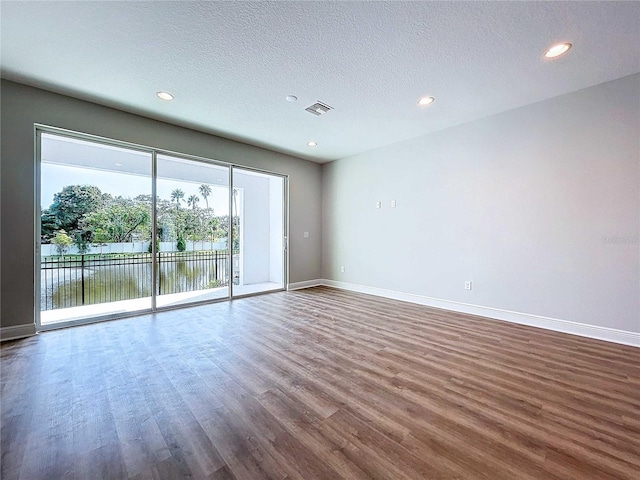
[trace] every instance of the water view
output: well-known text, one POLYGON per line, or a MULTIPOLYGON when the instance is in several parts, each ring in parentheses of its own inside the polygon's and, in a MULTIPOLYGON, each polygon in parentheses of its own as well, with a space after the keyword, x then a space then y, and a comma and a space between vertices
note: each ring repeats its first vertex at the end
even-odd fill
MULTIPOLYGON (((80 255, 61 257, 46 257, 41 260, 41 311, 150 297, 152 290, 152 254, 139 253, 119 255, 80 255)), ((228 251, 198 251, 196 252, 159 252, 157 291, 158 295, 188 292, 228 286, 228 251)))

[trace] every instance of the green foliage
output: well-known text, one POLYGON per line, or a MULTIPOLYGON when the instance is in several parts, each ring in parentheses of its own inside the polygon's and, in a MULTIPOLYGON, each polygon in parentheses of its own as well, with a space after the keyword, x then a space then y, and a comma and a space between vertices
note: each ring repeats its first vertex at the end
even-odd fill
POLYGON ((175 201, 176 203, 176 209, 179 209, 181 200, 184 199, 185 194, 184 191, 178 188, 179 189, 174 189, 171 194, 171 201, 175 201))
POLYGON ((116 197, 103 208, 88 215, 86 219, 88 227, 93 233, 95 241, 100 242, 129 242, 137 240, 145 240, 150 238, 151 220, 150 206, 135 200, 120 197, 116 197))
POLYGON ((78 250, 78 253, 82 255, 87 253, 90 249, 93 238, 93 232, 85 230, 77 230, 74 234, 74 242, 78 250))
MULTIPOLYGON (((147 250, 148 253, 153 253, 153 248, 152 250, 153 245, 151 241, 150 240, 147 250)), ((159 238, 156 238, 156 252, 159 252, 160 250, 160 242, 159 238)))
POLYGON ((208 196, 210 196, 212 192, 212 190, 210 186, 206 184, 202 184, 199 188, 199 191, 202 196, 205 200, 207 209, 209 208, 208 201, 208 196))
POLYGON ((81 220, 84 216, 101 208, 110 196, 104 195, 98 187, 89 185, 70 185, 64 187, 62 191, 54 195, 54 199, 52 204, 46 214, 52 216, 58 229, 62 229, 66 232, 72 232, 79 229, 81 220))
MULTIPOLYGON (((53 239, 59 230, 64 230, 65 235, 76 245, 80 253, 88 252, 92 243, 109 243, 151 240, 152 233, 151 216, 153 196, 146 194, 138 195, 133 198, 115 197, 103 193, 96 186, 70 185, 55 195, 55 201, 48 210, 43 211, 41 217, 42 242, 47 243, 53 239), (60 227, 63 223, 67 228, 60 227)), ((180 209, 180 204, 185 196, 184 191, 176 187, 171 194, 171 199, 156 198, 158 225, 157 246, 161 241, 175 242, 186 251, 186 241, 213 241, 228 239, 229 215, 216 217, 212 208, 198 208, 199 196, 190 194, 187 202, 191 209, 180 209)), ((205 201, 211 195, 212 187, 202 184, 198 189, 205 201)), ((237 245, 239 222, 234 217, 234 238, 237 245)))
POLYGON ((197 206, 197 204, 199 201, 200 200, 198 196, 194 195, 192 195, 188 198, 187 203, 193 210, 196 210, 197 206))
POLYGON ((74 243, 72 238, 68 236, 65 230, 57 230, 55 234, 51 241, 51 243, 55 245, 58 255, 64 255, 73 244, 74 243))
POLYGON ((57 226, 55 214, 48 210, 44 210, 41 215, 41 238, 43 243, 47 243, 55 234, 58 227, 57 226))
POLYGON ((223 282, 221 280, 217 280, 217 279, 209 282, 208 284, 204 285, 203 286, 204 289, 217 288, 223 286, 223 282))
POLYGON ((179 234, 177 242, 176 247, 179 252, 184 252, 186 249, 186 243, 182 234, 183 233, 179 234))

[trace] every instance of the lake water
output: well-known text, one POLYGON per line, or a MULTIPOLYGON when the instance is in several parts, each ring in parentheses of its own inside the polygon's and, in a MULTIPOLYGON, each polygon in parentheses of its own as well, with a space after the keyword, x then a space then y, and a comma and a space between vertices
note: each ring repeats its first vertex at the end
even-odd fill
MULTIPOLYGON (((78 260, 50 263, 43 261, 41 272, 41 311, 148 297, 152 294, 152 270, 151 255, 142 255, 117 259, 101 259, 97 261, 84 260, 85 266, 78 260)), ((208 255, 169 254, 160 261, 157 294, 180 293, 224 286, 228 283, 227 255, 219 253, 215 256, 210 251, 208 255)))

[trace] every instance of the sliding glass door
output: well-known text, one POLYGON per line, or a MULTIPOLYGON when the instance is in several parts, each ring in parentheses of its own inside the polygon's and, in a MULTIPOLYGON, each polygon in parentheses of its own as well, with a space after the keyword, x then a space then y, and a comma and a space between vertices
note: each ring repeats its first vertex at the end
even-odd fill
POLYGON ((152 259, 148 249, 152 228, 152 153, 45 133, 40 137, 40 238, 35 240, 40 243, 40 324, 49 325, 84 318, 126 314, 152 308, 152 259))
POLYGON ((37 131, 38 170, 40 219, 36 241, 39 247, 37 270, 40 280, 37 291, 40 303, 39 327, 50 327, 129 315, 133 313, 174 307, 284 289, 286 284, 286 177, 201 159, 167 153, 150 148, 44 128, 37 131))
POLYGON ((157 253, 156 302, 157 308, 224 298, 228 298, 230 277, 229 264, 229 167, 222 166, 160 154, 157 157, 157 177, 156 198, 157 234, 156 249, 157 253))
POLYGON ((285 288, 286 229, 285 200, 285 177, 279 176, 233 166, 232 216, 233 258, 232 263, 233 285, 233 296, 239 296, 285 288))

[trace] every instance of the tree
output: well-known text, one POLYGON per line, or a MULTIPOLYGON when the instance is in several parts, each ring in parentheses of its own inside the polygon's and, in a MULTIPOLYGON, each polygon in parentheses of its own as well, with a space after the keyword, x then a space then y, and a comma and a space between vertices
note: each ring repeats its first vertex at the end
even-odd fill
POLYGON ((197 206, 197 204, 199 201, 200 200, 198 196, 194 195, 192 195, 188 198, 187 203, 188 205, 192 207, 192 210, 196 210, 197 206))
MULTIPOLYGON (((160 241, 158 236, 156 239, 156 253, 159 252, 160 252, 160 241)), ((153 242, 150 241, 148 246, 147 251, 149 253, 153 253, 153 242)))
POLYGON ((58 255, 64 255, 73 244, 74 243, 72 238, 68 236, 65 230, 57 230, 54 237, 50 242, 55 245, 58 255))
POLYGON ((94 239, 94 233, 87 226, 86 221, 86 217, 82 218, 79 223, 79 229, 75 230, 73 239, 76 246, 79 254, 85 254, 90 250, 91 243, 94 239))
POLYGON ((56 218, 54 214, 48 210, 44 210, 41 214, 41 239, 42 243, 49 243, 55 234, 57 227, 56 218))
MULTIPOLYGON (((221 239, 228 239, 229 232, 229 228, 230 220, 228 214, 223 216, 215 217, 218 221, 216 232, 216 238, 221 239)), ((231 224, 233 239, 233 249, 236 250, 239 248, 239 244, 240 224, 238 215, 231 217, 231 224)))
POLYGON ((137 239, 142 240, 150 239, 151 235, 151 215, 149 205, 138 201, 120 197, 116 197, 107 205, 98 211, 92 213, 87 216, 87 229, 93 232, 94 240, 100 242, 130 242, 137 239))
POLYGON ((180 201, 185 198, 184 197, 185 195, 184 191, 178 188, 179 189, 174 189, 171 193, 171 200, 176 202, 176 210, 178 210, 180 206, 180 201))
POLYGON ((43 226, 43 230, 51 231, 51 222, 53 221, 57 230, 63 230, 70 233, 75 237, 76 231, 81 230, 81 221, 84 216, 101 208, 110 197, 108 194, 103 194, 98 187, 90 185, 70 185, 64 187, 62 191, 54 195, 53 202, 49 209, 44 211, 41 217, 41 221, 43 226))
POLYGON ((215 241, 216 235, 220 225, 220 219, 217 217, 213 217, 209 219, 208 220, 207 226, 208 226, 211 237, 211 241, 212 243, 215 241))
POLYGON ((177 241, 176 247, 179 252, 184 252, 186 249, 186 243, 182 233, 180 233, 177 241))
POLYGON ((210 196, 212 191, 210 186, 206 184, 202 184, 199 188, 199 191, 202 196, 205 200, 207 209, 209 208, 208 201, 208 196, 210 196))

